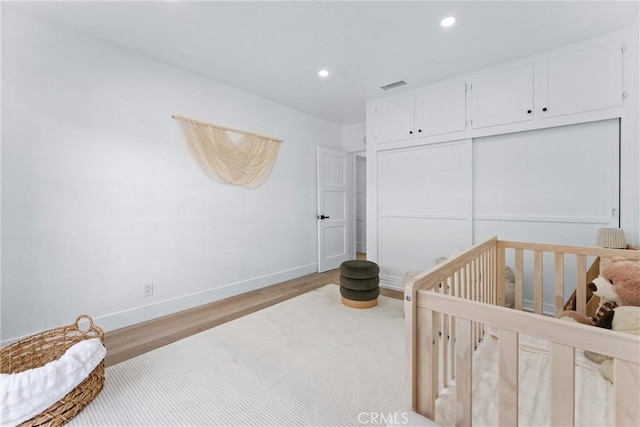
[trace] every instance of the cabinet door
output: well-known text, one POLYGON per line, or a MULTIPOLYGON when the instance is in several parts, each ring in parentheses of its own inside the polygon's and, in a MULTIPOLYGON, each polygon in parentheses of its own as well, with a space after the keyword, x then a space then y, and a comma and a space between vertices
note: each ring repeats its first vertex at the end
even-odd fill
POLYGON ((537 113, 543 118, 596 110, 623 105, 622 58, 622 42, 613 42, 596 47, 589 48, 579 52, 553 59, 541 64, 539 72, 539 79, 541 91, 540 96, 541 103, 536 105, 537 113))
POLYGON ((457 83, 433 89, 416 95, 415 99, 417 136, 426 136, 443 134, 466 130, 466 95, 465 82, 457 82, 457 83))
POLYGON ((382 102, 375 107, 375 115, 376 143, 381 143, 406 140, 414 138, 414 96, 405 96, 407 97, 398 98, 382 102))
POLYGON ((530 64, 520 67, 490 74, 474 79, 471 83, 472 125, 474 129, 498 125, 527 121, 533 119, 533 66, 530 64))

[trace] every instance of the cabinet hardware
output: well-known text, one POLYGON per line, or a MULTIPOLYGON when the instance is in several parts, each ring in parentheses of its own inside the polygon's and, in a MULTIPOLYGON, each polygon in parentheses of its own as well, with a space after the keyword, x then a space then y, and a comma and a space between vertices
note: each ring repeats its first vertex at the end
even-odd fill
POLYGON ((626 52, 626 46, 623 44, 621 47, 621 49, 622 53, 626 52))
POLYGON ((528 109, 530 110, 527 110, 527 113, 530 114, 532 113, 532 110, 528 109))
POLYGON ((413 131, 409 131, 409 134, 413 134, 413 131))
POLYGON ((420 129, 418 129, 418 133, 421 133, 423 131, 420 129))
POLYGON ((546 112, 547 111, 547 107, 545 107, 541 109, 543 110, 541 111, 546 112))
POLYGON ((627 92, 625 91, 623 91, 622 96, 623 99, 626 99, 627 97, 627 92))

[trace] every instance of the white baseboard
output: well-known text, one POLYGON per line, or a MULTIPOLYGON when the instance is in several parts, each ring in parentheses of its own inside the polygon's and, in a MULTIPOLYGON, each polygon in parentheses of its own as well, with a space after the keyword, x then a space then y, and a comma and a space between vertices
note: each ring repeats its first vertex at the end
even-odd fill
MULTIPOLYGON (((555 307, 553 304, 549 303, 543 303, 543 314, 549 316, 555 316, 555 307)), ((534 304, 532 300, 529 300, 523 299, 523 311, 533 312, 534 310, 534 304)))
MULTIPOLYGON (((317 264, 315 263, 267 275, 229 284, 223 286, 154 303, 130 309, 99 316, 93 317, 94 323, 106 332, 164 316, 244 293, 313 273, 318 271, 317 264)), ((29 335, 2 340, 0 345, 3 347, 25 337, 40 332, 36 331, 29 335)))
POLYGON ((404 292, 404 288, 403 279, 400 277, 394 276, 380 275, 380 287, 383 288, 397 291, 404 292))

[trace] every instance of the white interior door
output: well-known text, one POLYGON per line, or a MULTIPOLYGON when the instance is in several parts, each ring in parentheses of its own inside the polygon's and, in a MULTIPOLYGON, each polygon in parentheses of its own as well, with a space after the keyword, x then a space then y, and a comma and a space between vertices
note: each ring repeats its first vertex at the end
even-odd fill
POLYGON ((318 209, 317 219, 318 225, 318 271, 322 272, 336 268, 344 261, 348 259, 348 238, 349 234, 348 225, 347 193, 348 183, 347 153, 318 146, 317 157, 317 165, 318 177, 317 181, 318 209))

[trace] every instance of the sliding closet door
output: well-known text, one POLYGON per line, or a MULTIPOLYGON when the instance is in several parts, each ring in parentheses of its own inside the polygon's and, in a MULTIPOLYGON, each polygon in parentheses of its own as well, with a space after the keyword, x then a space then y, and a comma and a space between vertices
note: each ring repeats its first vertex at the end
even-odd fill
POLYGON ((474 241, 478 242, 497 233, 501 239, 594 246, 597 229, 604 227, 618 227, 619 220, 619 120, 603 121, 475 139, 473 146, 474 241))
POLYGON ((470 247, 471 241, 471 141, 426 145, 418 147, 378 152, 378 233, 379 263, 381 267, 381 277, 386 283, 399 285, 407 272, 423 271, 433 267, 435 258, 449 255, 454 249, 470 247))
MULTIPOLYGON (((479 242, 496 234, 500 239, 575 245, 594 246, 597 230, 603 227, 619 227, 619 123, 617 119, 477 139, 473 141, 473 155, 474 241, 479 242)), ((543 260, 545 267, 544 303, 548 308, 553 307, 553 258, 543 260)), ((572 259, 565 267, 566 279, 575 284, 575 263, 572 259)), ((525 300, 531 298, 530 289, 525 288, 525 300)), ((507 263, 513 266, 513 260, 508 258, 507 263)), ((573 285, 564 294, 573 291, 573 285)))

